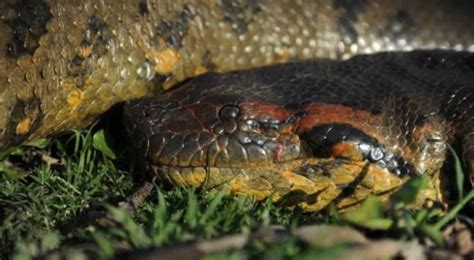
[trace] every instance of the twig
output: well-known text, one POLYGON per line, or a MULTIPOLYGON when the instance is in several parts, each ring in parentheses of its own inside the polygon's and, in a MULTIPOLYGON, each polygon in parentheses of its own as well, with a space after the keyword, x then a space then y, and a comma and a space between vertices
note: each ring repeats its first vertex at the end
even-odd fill
MULTIPOLYGON (((149 197, 154 188, 153 182, 145 181, 142 186, 131 195, 126 198, 126 200, 118 203, 119 208, 126 211, 130 214, 133 214, 134 210, 140 206, 144 202, 147 197, 149 197)), ((97 222, 100 226, 109 228, 117 226, 117 222, 111 214, 107 214, 99 218, 97 222)))
POLYGON ((123 209, 130 211, 130 210, 134 210, 140 206, 141 205, 142 205, 146 198, 150 197, 152 190, 153 192, 154 187, 153 183, 147 181, 137 190, 131 195, 132 196, 127 197, 125 202, 120 202, 119 205, 120 208, 123 209))
POLYGON ((450 221, 455 218, 458 212, 469 202, 473 199, 474 199, 474 190, 471 190, 463 199, 444 216, 433 226, 440 231, 442 227, 443 227, 450 221))
POLYGON ((41 158, 41 160, 45 162, 50 165, 61 165, 61 160, 57 158, 55 158, 49 155, 48 153, 44 152, 40 152, 41 158))

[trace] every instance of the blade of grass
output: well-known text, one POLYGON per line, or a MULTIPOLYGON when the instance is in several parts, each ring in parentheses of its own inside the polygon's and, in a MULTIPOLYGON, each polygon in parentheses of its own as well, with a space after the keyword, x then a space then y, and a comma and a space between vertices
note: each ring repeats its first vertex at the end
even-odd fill
POLYGON ((116 155, 112 149, 107 142, 107 137, 106 139, 105 130, 101 129, 93 135, 92 139, 93 137, 92 145, 95 149, 100 151, 105 155, 112 159, 116 159, 117 157, 116 155))
POLYGON ((433 226, 439 230, 456 217, 457 213, 469 202, 473 199, 474 199, 474 190, 471 190, 461 201, 457 203, 455 207, 454 207, 444 216, 433 226))
POLYGON ((211 201, 211 202, 208 207, 204 213, 200 218, 200 222, 204 224, 204 222, 205 224, 208 220, 216 211, 224 196, 223 193, 218 193, 211 201))
POLYGON ((439 229, 432 225, 419 225, 417 228, 417 230, 421 231, 422 233, 426 235, 434 241, 438 246, 442 246, 444 245, 443 236, 440 231, 439 229))
POLYGON ((457 216, 457 213, 468 203, 474 198, 474 190, 472 190, 463 198, 464 191, 463 190, 464 174, 460 160, 453 148, 449 145, 449 149, 454 159, 455 163, 456 186, 458 194, 458 203, 444 216, 433 226, 437 229, 440 230, 448 223, 457 216))
POLYGON ((464 179, 464 173, 462 169, 462 165, 460 160, 453 148, 450 145, 449 148, 450 152, 453 157, 455 165, 456 185, 456 187, 458 195, 458 200, 461 201, 464 193, 463 189, 464 179))
POLYGON ((189 189, 187 193, 188 198, 187 199, 187 204, 188 206, 186 210, 185 218, 190 228, 193 229, 197 227, 198 221, 199 207, 197 197, 196 199, 195 189, 189 189))
POLYGON ((104 258, 111 258, 114 254, 115 251, 111 243, 103 233, 99 232, 97 232, 92 235, 95 241, 101 250, 101 253, 104 258))
POLYGON ((120 209, 107 204, 105 206, 106 208, 116 220, 122 224, 124 229, 126 230, 126 234, 132 245, 137 248, 142 248, 146 247, 151 246, 152 242, 141 225, 140 225, 126 212, 120 209))

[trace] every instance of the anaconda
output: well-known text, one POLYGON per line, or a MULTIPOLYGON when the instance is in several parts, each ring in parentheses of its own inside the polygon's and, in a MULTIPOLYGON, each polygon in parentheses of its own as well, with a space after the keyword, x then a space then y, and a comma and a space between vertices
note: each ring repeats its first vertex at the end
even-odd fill
MULTIPOLYGON (((466 161, 474 165, 474 54, 465 52, 435 51, 416 51, 407 53, 387 53, 358 56, 342 62, 324 60, 285 64, 226 74, 208 74, 196 78, 158 97, 149 97, 129 102, 125 108, 125 120, 132 139, 138 144, 138 148, 148 160, 156 175, 173 184, 184 186, 197 186, 207 183, 210 187, 225 186, 235 193, 251 194, 261 198, 271 196, 277 201, 292 199, 294 203, 307 210, 320 210, 339 197, 335 204, 341 209, 357 204, 369 195, 378 195, 384 198, 412 176, 424 174, 431 177, 431 185, 419 199, 419 206, 428 201, 443 201, 442 194, 439 190, 440 173, 446 158, 447 146, 457 141, 466 161)), ((452 174, 441 178, 455 179, 452 174)))
POLYGON ((345 59, 355 55, 383 51, 400 51, 439 48, 474 51, 474 35, 471 28, 473 4, 469 1, 370 1, 360 0, 268 1, 262 0, 172 1, 166 0, 106 1, 78 0, 73 1, 53 0, 8 0, 0 2, 0 80, 0 150, 29 140, 77 127, 84 127, 117 102, 146 95, 157 94, 179 82, 209 71, 222 72, 252 68, 289 61, 318 58, 345 59))

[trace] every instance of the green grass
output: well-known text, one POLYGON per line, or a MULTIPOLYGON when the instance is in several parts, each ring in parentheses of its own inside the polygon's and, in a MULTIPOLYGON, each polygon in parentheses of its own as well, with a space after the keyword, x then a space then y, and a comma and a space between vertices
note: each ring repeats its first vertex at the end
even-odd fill
MULTIPOLYGON (((133 217, 115 207, 117 200, 133 192, 140 183, 130 173, 135 166, 123 162, 128 162, 125 152, 114 152, 106 142, 104 131, 89 131, 77 131, 56 139, 37 141, 24 146, 11 149, 0 156, 0 240, 0 258, 26 259, 56 250, 67 251, 73 249, 81 249, 82 245, 94 245, 98 250, 95 256, 107 258, 121 251, 152 247, 168 246, 198 239, 208 239, 236 233, 247 234, 265 225, 276 224, 294 228, 302 224, 321 223, 349 224, 373 232, 382 232, 387 236, 405 240, 421 240, 429 237, 442 248, 443 242, 441 231, 444 226, 456 217, 461 209, 474 198, 474 190, 465 194, 462 190, 463 174, 460 168, 456 168, 459 202, 449 213, 440 218, 435 210, 423 209, 415 212, 408 207, 415 194, 422 186, 424 181, 422 177, 414 179, 392 197, 391 207, 385 207, 374 200, 367 200, 361 208, 353 212, 341 215, 330 211, 324 214, 285 210, 268 201, 258 202, 249 197, 211 193, 201 189, 159 189, 138 209, 133 217), (101 205, 119 221, 120 225, 114 228, 104 229, 89 225, 74 225, 75 218, 101 205)), ((209 259, 239 259, 251 257, 277 258, 290 257, 313 258, 330 258, 345 250, 345 244, 316 248, 302 244, 295 237, 275 246, 258 241, 241 250, 210 256, 209 259)))
POLYGON ((2 224, 0 228, 0 252, 11 252, 12 247, 33 241, 50 233, 59 233, 57 228, 95 203, 96 204, 113 197, 123 197, 133 184, 132 180, 126 172, 118 170, 110 159, 92 145, 92 132, 84 131, 76 131, 67 137, 53 140, 45 140, 10 150, 5 157, 11 162, 21 164, 16 167, 7 167, 5 160, 2 164, 3 170, 0 175, 0 213, 2 224), (52 164, 40 159, 44 155, 53 156, 60 161, 59 164, 52 164))

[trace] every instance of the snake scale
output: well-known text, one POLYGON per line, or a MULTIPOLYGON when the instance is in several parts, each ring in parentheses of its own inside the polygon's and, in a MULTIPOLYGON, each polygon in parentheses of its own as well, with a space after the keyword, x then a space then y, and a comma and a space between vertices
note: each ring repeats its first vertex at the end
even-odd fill
MULTIPOLYGON (((370 120, 388 120, 406 122, 407 129, 415 125, 410 118, 397 117, 397 106, 380 107, 379 101, 383 100, 397 104, 397 99, 379 99, 384 89, 368 90, 369 84, 406 79, 406 86, 413 85, 409 91, 399 84, 392 84, 411 99, 403 109, 418 109, 428 116, 422 129, 433 133, 440 129, 448 138, 460 136, 466 165, 472 164, 473 143, 472 132, 472 81, 474 41, 473 19, 474 5, 469 1, 419 1, 317 0, 309 1, 221 0, 203 1, 135 0, 70 1, 58 0, 8 0, 0 2, 0 65, 0 150, 26 141, 74 128, 86 126, 115 103, 147 95, 159 94, 179 82, 209 72, 228 72, 299 60, 326 59, 320 63, 294 64, 287 68, 297 79, 304 82, 307 66, 321 72, 321 76, 308 76, 308 78, 331 85, 334 81, 327 77, 337 70, 346 69, 355 83, 340 82, 350 93, 363 95, 374 104, 372 114, 388 111, 394 115, 370 120), (466 51, 455 54, 437 51, 414 53, 399 59, 397 55, 384 54, 352 59, 335 66, 330 60, 344 60, 359 54, 432 48, 466 51), (455 123, 438 116, 442 109, 438 106, 450 100, 441 100, 451 96, 459 107, 446 109, 452 113, 465 112, 462 116, 450 114, 455 123), (391 77, 383 77, 393 72, 387 66, 373 67, 371 61, 381 65, 385 59, 392 60, 391 64, 400 69, 391 77), (432 79, 431 74, 422 79, 417 72, 428 74, 427 70, 418 70, 431 65, 440 79, 432 79), (428 91, 422 85, 435 85, 445 83, 444 88, 428 91), (360 93, 355 86, 361 86, 360 93)), ((371 126, 351 128, 350 120, 343 121, 337 127, 350 133, 353 139, 369 145, 370 150, 388 152, 387 147, 394 144, 380 144, 364 132, 371 126)), ((373 171, 372 176, 381 176, 396 183, 404 169, 397 165, 409 164, 410 158, 400 158, 382 161, 390 166, 392 173, 373 171)), ((293 106, 294 111, 281 110, 278 115, 281 122, 305 121, 301 114, 310 114, 321 107, 307 107, 300 112, 293 106)), ((216 83, 238 76, 204 76, 189 84, 213 88, 201 79, 216 83)), ((261 98, 261 94, 251 92, 261 89, 237 85, 237 92, 250 97, 261 98)), ((369 108, 343 98, 346 106, 353 110, 340 112, 348 114, 369 108)), ((244 71, 256 81, 265 81, 271 73, 263 68, 263 77, 244 71)), ((321 97, 319 101, 329 102, 334 95, 341 95, 342 90, 328 92, 327 98, 321 97)), ((331 160, 332 169, 348 170, 348 165, 335 165, 331 160)), ((272 67, 275 73, 287 73, 286 68, 272 67)), ((269 96, 277 100, 285 91, 277 95, 269 91, 269 96)), ((238 106, 230 107, 226 114, 233 115, 238 106)), ((364 111, 354 115, 369 120, 364 111)), ((282 153, 282 158, 292 158, 292 152, 282 153)), ((262 107, 278 110, 266 101, 262 107)), ((289 137, 279 141, 288 143, 295 142, 289 137)), ((319 161, 304 164, 325 165, 319 161)), ((318 136, 317 130, 307 133, 318 136)), ((192 95, 203 95, 195 90, 192 95)), ((227 92, 217 88, 209 92, 219 91, 227 92)), ((363 167, 358 164, 349 167, 363 167)), ((299 168, 292 164, 291 169, 299 168)))

